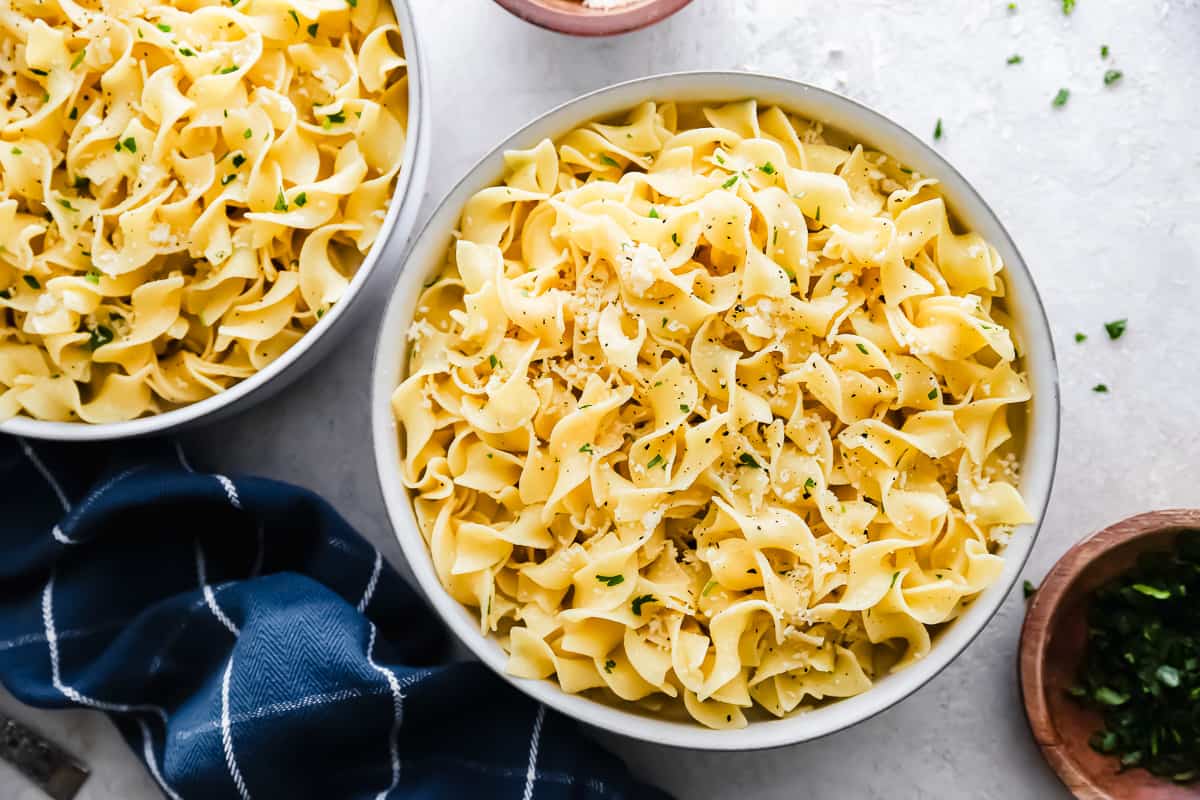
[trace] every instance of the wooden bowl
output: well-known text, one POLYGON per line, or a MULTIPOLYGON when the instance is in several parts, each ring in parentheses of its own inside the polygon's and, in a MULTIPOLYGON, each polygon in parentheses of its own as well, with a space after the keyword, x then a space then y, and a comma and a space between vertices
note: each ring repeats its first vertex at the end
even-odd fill
POLYGON ((629 4, 610 9, 591 8, 584 5, 583 0, 495 0, 499 5, 520 18, 544 28, 566 34, 581 36, 605 36, 637 30, 653 24, 669 16, 687 5, 692 0, 633 0, 629 4))
POLYGON ((1081 800, 1179 800, 1200 797, 1200 786, 1176 784, 1139 768, 1118 772, 1118 759, 1095 752, 1088 744, 1089 736, 1102 725, 1100 714, 1077 703, 1066 691, 1074 684, 1086 644, 1087 606, 1093 590, 1130 568, 1142 552, 1173 549, 1175 537, 1183 530, 1200 529, 1200 510, 1163 510, 1138 515, 1110 526, 1074 546, 1054 566, 1030 602, 1021 635, 1019 662, 1020 680, 1028 722, 1043 755, 1070 791, 1081 800))

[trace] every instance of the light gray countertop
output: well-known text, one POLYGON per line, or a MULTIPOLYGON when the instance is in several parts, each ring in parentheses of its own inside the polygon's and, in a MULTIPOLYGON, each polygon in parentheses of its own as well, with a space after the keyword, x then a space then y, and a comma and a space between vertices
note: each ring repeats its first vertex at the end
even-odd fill
MULTIPOLYGON (((928 138, 940 116, 946 134, 937 146, 975 185, 1004 221, 1035 275, 1054 329, 1062 380, 1063 436, 1054 496, 1026 573, 1035 584, 1070 544, 1100 527, 1141 510, 1200 505, 1200 400, 1200 92, 1200 5, 1195 0, 1079 1, 1074 14, 1064 18, 1059 0, 1019 0, 1014 14, 1002 0, 936 0, 918 4, 871 0, 813 3, 796 0, 697 0, 680 14, 650 30, 608 40, 573 40, 520 23, 487 0, 413 0, 431 83, 434 114, 432 168, 421 218, 478 157, 524 121, 575 95, 624 79, 679 69, 742 68, 780 74, 843 92, 928 138), (1128 317, 1128 333, 1118 342, 1107 341, 1102 322, 1128 317), (1124 79, 1107 88, 1101 78, 1109 68, 1123 70, 1124 79), (1050 107, 1060 86, 1072 91, 1065 108, 1050 107), (1101 381, 1111 388, 1107 395, 1091 391, 1101 381), (1091 338, 1077 345, 1076 330, 1091 338)), ((854 728, 812 743, 758 753, 705 754, 603 737, 641 775, 683 798, 1052 798, 1068 796, 1042 762, 1026 728, 1016 682, 1016 650, 1024 603, 1017 590, 979 638, 942 674, 900 705, 854 728)), ((193 459, 228 472, 254 472, 302 484, 323 494, 403 570, 403 561, 389 529, 375 475, 367 411, 369 367, 382 296, 362 324, 330 357, 291 388, 241 417, 187 437, 193 459)), ((95 770, 80 799, 146 800, 161 797, 107 720, 90 712, 35 712, 3 695, 0 707, 62 740, 95 770)), ((0 797, 27 800, 41 796, 0 764, 0 797)))

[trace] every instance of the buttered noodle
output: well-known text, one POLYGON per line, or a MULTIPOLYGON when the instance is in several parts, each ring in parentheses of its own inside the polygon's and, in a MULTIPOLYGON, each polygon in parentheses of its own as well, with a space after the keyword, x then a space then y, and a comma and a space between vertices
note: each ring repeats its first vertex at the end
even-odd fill
POLYGON ((380 230, 401 164, 407 121, 407 77, 396 19, 387 0, 250 0, 123 4, 112 0, 0 0, 0 185, 0 420, 21 413, 42 419, 101 423, 130 419, 203 399, 254 373, 290 347, 339 299, 380 230))
POLYGON ((743 726, 753 705, 775 715, 868 690, 876 678, 926 655, 935 628, 954 619, 1002 570, 1000 550, 1012 527, 1031 520, 1015 485, 1016 454, 1006 417, 1030 398, 1003 306, 1004 286, 1000 254, 976 233, 955 233, 936 183, 881 154, 827 142, 821 127, 749 101, 712 108, 648 103, 613 121, 590 124, 528 150, 507 153, 504 181, 471 197, 444 267, 419 300, 407 377, 392 397, 404 454, 402 472, 441 582, 509 652, 508 671, 527 678, 555 677, 567 692, 591 691, 666 712, 674 705, 714 729, 743 726))

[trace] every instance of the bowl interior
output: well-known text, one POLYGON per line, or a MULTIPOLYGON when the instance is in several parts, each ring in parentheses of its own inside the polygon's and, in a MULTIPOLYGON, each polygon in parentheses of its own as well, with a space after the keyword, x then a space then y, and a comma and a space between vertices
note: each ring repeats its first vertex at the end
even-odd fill
POLYGON ((1039 745, 1064 782, 1080 797, 1161 800, 1197 796, 1196 789, 1160 779, 1139 768, 1118 773, 1115 758, 1095 752, 1088 744, 1089 737, 1102 726, 1101 714, 1074 701, 1067 692, 1074 683, 1086 647, 1089 598, 1096 589, 1131 568, 1143 552, 1172 550, 1179 532, 1200 527, 1200 511, 1163 511, 1140 515, 1107 528, 1073 548, 1056 565, 1041 586, 1031 607, 1022 636, 1021 669, 1030 724, 1039 745))
POLYGON ((456 634, 481 659, 517 687, 559 711, 616 733, 677 746, 719 750, 745 750, 789 744, 822 736, 868 718, 906 697, 939 672, 974 638, 999 607, 1018 576, 1036 536, 1037 524, 1022 526, 1011 536, 1001 577, 972 603, 964 615, 940 632, 929 656, 894 674, 882 676, 868 692, 786 718, 754 721, 744 730, 712 731, 693 723, 654 718, 565 692, 552 682, 515 679, 503 673, 507 655, 494 640, 481 636, 475 618, 440 586, 401 481, 399 444, 389 398, 404 373, 408 331, 423 283, 442 264, 466 199, 502 177, 504 150, 531 147, 545 137, 554 138, 587 121, 623 111, 649 99, 718 103, 753 97, 826 124, 890 154, 926 174, 941 178, 946 198, 959 220, 985 237, 1000 251, 1006 266, 1010 306, 1018 339, 1025 344, 1025 365, 1034 394, 1024 425, 1025 441, 1020 487, 1032 513, 1041 520, 1049 497, 1058 445, 1059 405, 1056 364, 1047 320, 1024 261, 999 221, 963 177, 918 138, 882 116, 839 95, 785 79, 740 72, 702 72, 652 76, 600 90, 560 106, 515 133, 482 159, 444 199, 415 243, 385 315, 376 352, 372 411, 377 467, 389 515, 407 559, 428 598, 456 634))
POLYGON ((398 266, 421 203, 428 166, 427 124, 428 92, 425 82, 425 71, 409 0, 391 0, 401 32, 408 79, 408 132, 400 170, 379 235, 354 274, 341 300, 335 304, 291 347, 259 371, 219 393, 199 401, 154 415, 121 422, 97 424, 37 420, 23 415, 0 421, 0 433, 39 439, 69 441, 97 441, 139 437, 176 431, 204 422, 216 421, 263 399, 292 381, 333 347, 338 339, 349 331, 352 306, 378 272, 385 272, 388 265, 398 266))

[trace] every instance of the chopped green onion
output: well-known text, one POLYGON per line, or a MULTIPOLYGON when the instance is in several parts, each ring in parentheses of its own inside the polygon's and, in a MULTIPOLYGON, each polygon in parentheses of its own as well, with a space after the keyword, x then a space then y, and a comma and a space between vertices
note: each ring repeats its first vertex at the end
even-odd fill
POLYGON ((641 609, 644 604, 657 602, 656 598, 651 593, 634 598, 632 601, 632 610, 635 616, 641 616, 641 609))
POLYGON ((600 582, 605 584, 610 587, 616 586, 624 582, 624 575, 618 574, 608 576, 596 574, 596 579, 600 582))
POLYGON ((86 56, 86 47, 77 53, 70 66, 70 69, 74 70, 83 62, 86 56))
POLYGON ((647 464, 645 468, 650 469, 661 464, 665 463, 663 458, 661 454, 656 454, 647 464))
POLYGON ((737 181, 740 175, 735 174, 722 184, 721 189, 727 189, 733 186, 737 181))

